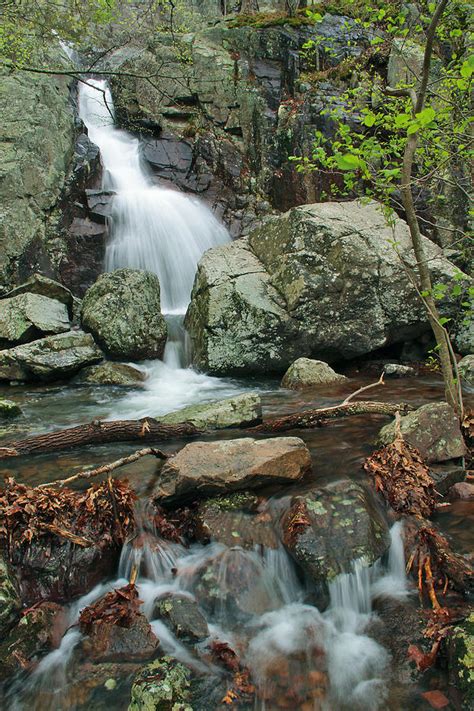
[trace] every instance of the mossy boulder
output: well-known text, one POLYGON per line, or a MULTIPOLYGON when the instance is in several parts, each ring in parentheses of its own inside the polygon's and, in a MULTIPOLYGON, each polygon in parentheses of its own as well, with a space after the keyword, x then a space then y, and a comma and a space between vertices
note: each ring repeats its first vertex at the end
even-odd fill
POLYGON ((71 327, 67 307, 63 303, 42 295, 26 293, 0 300, 0 348, 7 348, 20 344, 32 341, 48 334, 56 334, 68 331, 71 327))
POLYGON ((5 634, 18 618, 22 607, 16 583, 7 562, 0 555, 0 637, 5 634))
POLYGON ((68 307, 69 315, 72 316, 74 297, 71 291, 62 284, 39 273, 35 273, 26 281, 6 294, 5 297, 9 298, 27 293, 41 295, 60 302, 68 307))
POLYGON ((165 656, 152 662, 137 673, 131 691, 131 699, 127 711, 193 711, 191 703, 191 671, 173 658, 165 656))
POLYGON ((281 384, 282 387, 297 390, 319 385, 339 383, 347 381, 346 377, 337 373, 326 363, 322 361, 305 358, 299 358, 292 364, 283 377, 281 384))
MULTIPOLYGON (((466 452, 466 447, 461 432, 459 420, 450 406, 443 402, 427 404, 401 418, 400 425, 402 435, 407 442, 418 450, 425 461, 429 463, 446 461, 464 456, 466 452)), ((396 436, 395 421, 381 428, 378 439, 379 444, 386 445, 394 441, 396 436)))
POLYGON ((199 428, 207 428, 220 429, 250 425, 260 422, 262 418, 262 409, 260 395, 253 393, 245 393, 238 396, 200 405, 193 405, 171 413, 159 418, 163 422, 169 424, 184 422, 190 422, 199 428))
POLYGON ((472 709, 474 705, 474 612, 471 612, 468 618, 462 623, 455 627, 454 631, 448 642, 449 664, 449 674, 451 683, 464 694, 463 703, 463 709, 472 709))
POLYGON ((114 359, 124 359, 139 360, 149 358, 160 358, 163 354, 167 333, 166 322, 161 314, 160 297, 160 286, 158 278, 155 274, 143 270, 129 269, 120 269, 113 272, 102 274, 96 282, 86 293, 82 304, 81 319, 83 328, 91 333, 108 356, 114 359))
POLYGON ((129 387, 135 387, 142 384, 146 379, 146 374, 137 368, 128 364, 106 361, 106 362, 84 368, 77 375, 73 380, 74 384, 83 385, 99 385, 129 387))
POLYGON ((5 399, 0 399, 0 419, 7 419, 16 417, 22 414, 20 406, 16 403, 11 400, 5 399))
POLYGON ((463 381, 467 384, 474 385, 474 354, 469 354, 464 357, 458 364, 459 372, 463 381))

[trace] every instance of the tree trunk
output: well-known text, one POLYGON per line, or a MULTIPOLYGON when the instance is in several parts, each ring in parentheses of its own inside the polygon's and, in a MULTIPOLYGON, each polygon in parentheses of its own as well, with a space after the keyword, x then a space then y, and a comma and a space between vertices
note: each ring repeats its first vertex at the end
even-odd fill
POLYGON ((300 5, 300 0, 285 0, 285 10, 288 16, 291 17, 297 16, 296 15, 300 5))
POLYGON ((242 0, 241 3, 239 12, 244 15, 253 14, 259 11, 258 0, 242 0))

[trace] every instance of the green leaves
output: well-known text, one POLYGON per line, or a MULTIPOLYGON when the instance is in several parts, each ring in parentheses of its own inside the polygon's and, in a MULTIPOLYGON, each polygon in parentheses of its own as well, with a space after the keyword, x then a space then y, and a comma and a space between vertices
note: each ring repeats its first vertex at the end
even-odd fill
POLYGON ((436 111, 432 107, 428 107, 415 115, 415 119, 411 121, 408 125, 407 130, 407 135, 411 135, 421 130, 426 127, 430 126, 436 117, 436 111))
POLYGON ((365 166, 365 162, 360 158, 353 154, 349 153, 341 154, 339 153, 334 156, 336 164, 339 169, 343 171, 352 171, 356 170, 365 166))

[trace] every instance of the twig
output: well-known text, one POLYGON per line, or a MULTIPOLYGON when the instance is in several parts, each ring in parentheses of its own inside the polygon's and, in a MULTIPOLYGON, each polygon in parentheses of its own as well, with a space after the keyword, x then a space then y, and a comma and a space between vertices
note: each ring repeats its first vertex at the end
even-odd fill
POLYGON ((384 385, 384 374, 382 373, 378 381, 374 383, 364 386, 355 391, 348 396, 346 398, 341 404, 344 405, 350 402, 353 398, 359 394, 368 390, 379 386, 380 385, 384 385))
POLYGON ((133 462, 144 456, 153 455, 160 459, 167 459, 169 455, 156 448, 145 448, 125 457, 91 470, 84 470, 76 474, 61 480, 41 484, 36 488, 43 488, 53 486, 58 486, 63 487, 68 484, 79 479, 88 479, 105 473, 109 473, 118 468, 133 462))

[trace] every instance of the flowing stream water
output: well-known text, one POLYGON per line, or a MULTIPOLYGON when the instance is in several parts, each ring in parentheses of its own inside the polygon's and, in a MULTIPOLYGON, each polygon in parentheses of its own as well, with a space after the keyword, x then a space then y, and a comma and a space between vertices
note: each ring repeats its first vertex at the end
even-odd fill
MULTIPOLYGON (((367 633, 374 619, 373 600, 381 596, 405 599, 410 595, 405 573, 401 523, 391 527, 391 545, 387 559, 369 567, 364 559, 354 560, 352 570, 330 582, 328 609, 320 610, 308 603, 308 589, 284 548, 245 550, 237 546, 228 548, 216 543, 186 547, 163 540, 148 532, 124 547, 116 580, 106 581, 68 607, 68 628, 58 648, 44 657, 30 676, 11 685, 6 706, 14 711, 72 711, 75 707, 69 692, 71 664, 81 636, 76 626, 80 610, 110 590, 125 585, 135 565, 139 569, 138 586, 143 609, 161 643, 162 650, 188 665, 199 675, 215 676, 215 669, 184 644, 155 615, 155 600, 171 592, 191 597, 204 605, 210 635, 203 645, 213 640, 227 641, 240 650, 258 688, 256 708, 268 711, 275 708, 301 708, 284 697, 296 676, 307 686, 310 707, 321 711, 357 709, 367 711, 388 708, 390 658, 387 650, 367 633), (214 605, 202 598, 202 574, 211 567, 215 575, 214 605), (241 619, 229 601, 237 597, 247 613, 241 619), (236 571, 252 571, 245 576, 245 590, 236 571), (327 680, 318 694, 318 679, 327 680), (324 675, 321 671, 321 658, 325 659, 324 675)), ((168 321, 170 334, 163 361, 144 364, 149 376, 145 389, 135 391, 125 397, 104 395, 99 403, 96 388, 88 392, 95 415, 131 416, 156 415, 195 402, 240 392, 250 384, 226 381, 197 373, 189 367, 183 323, 198 260, 206 249, 229 241, 229 234, 204 205, 173 190, 154 185, 141 162, 139 140, 114 127, 112 98, 106 82, 90 80, 80 88, 80 113, 92 141, 99 146, 104 167, 104 189, 114 191, 106 269, 125 267, 144 268, 157 272, 161 285, 162 309, 168 321)), ((360 467, 361 443, 371 439, 366 430, 356 431, 347 443, 337 422, 329 435, 323 430, 303 434, 312 448, 312 437, 319 438, 315 452, 333 453, 317 463, 320 478, 341 476, 360 467)), ((64 396, 71 404, 78 390, 48 388, 25 394, 25 412, 35 419, 35 396, 44 418, 50 401, 56 424, 61 420, 64 396)), ((274 389, 269 409, 278 412, 283 396, 274 383, 259 383, 259 390, 274 389)), ((57 472, 60 458, 44 458, 40 468, 57 472)), ((293 409, 301 408, 303 395, 285 394, 293 409)), ((138 491, 144 476, 142 463, 136 477, 138 491)), ((40 474, 28 472, 24 476, 33 483, 40 474)), ((338 386, 334 387, 333 401, 339 400, 338 386)), ((90 410, 81 410, 83 419, 89 417, 90 410)), ((72 460, 66 456, 64 466, 70 468, 72 460)), ((127 708, 126 696, 117 708, 127 708)), ((101 454, 110 460, 110 447, 101 454)), ((346 430, 359 424, 343 423, 346 430)))

